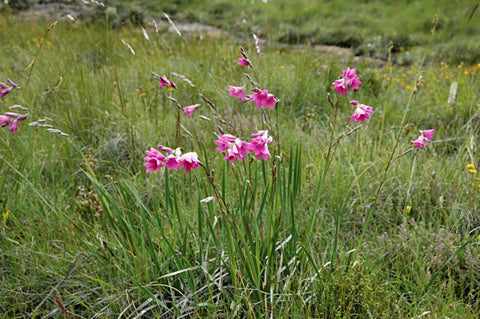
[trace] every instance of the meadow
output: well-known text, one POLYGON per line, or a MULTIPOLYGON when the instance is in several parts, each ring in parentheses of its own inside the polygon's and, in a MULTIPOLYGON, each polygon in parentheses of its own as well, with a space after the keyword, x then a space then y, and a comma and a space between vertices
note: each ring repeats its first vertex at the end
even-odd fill
POLYGON ((89 24, 66 19, 29 21, 2 14, 0 21, 2 94, 1 106, 0 157, 0 312, 4 318, 36 317, 97 318, 236 318, 309 318, 401 318, 424 317, 475 318, 480 315, 479 294, 480 285, 479 224, 480 178, 478 148, 480 114, 478 105, 480 61, 461 61, 438 48, 435 20, 420 30, 424 51, 407 66, 396 64, 392 45, 385 44, 385 66, 321 55, 309 45, 286 47, 274 41, 256 42, 253 37, 220 37, 196 32, 179 35, 171 29, 155 32, 154 27, 129 25, 116 29, 104 21, 89 24), (192 161, 175 170, 168 167, 162 156, 180 160, 176 147, 192 161), (332 83, 349 77, 346 68, 355 68, 359 83, 346 82, 344 95, 332 83), (239 141, 268 147, 241 154, 239 141), (244 101, 229 91, 230 86, 244 87, 249 98, 244 101), (358 104, 374 108, 359 120, 358 104), (200 104, 189 117, 183 107, 200 104), (259 99, 260 90, 268 90, 268 101, 259 99), (425 149, 411 142, 425 142, 425 149), (433 137, 424 132, 434 129, 433 137))

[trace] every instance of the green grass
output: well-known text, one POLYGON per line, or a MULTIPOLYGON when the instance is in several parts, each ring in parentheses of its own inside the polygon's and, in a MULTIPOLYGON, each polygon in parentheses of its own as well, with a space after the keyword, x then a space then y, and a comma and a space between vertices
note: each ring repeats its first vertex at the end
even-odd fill
MULTIPOLYGON (((410 69, 389 65, 381 70, 367 64, 355 64, 363 84, 351 95, 339 97, 337 116, 326 97, 328 92, 337 100, 331 84, 350 63, 315 54, 308 48, 285 49, 264 44, 259 59, 250 40, 241 42, 255 67, 254 71, 235 65, 240 53, 238 42, 227 39, 151 32, 148 42, 137 27, 114 30, 102 24, 72 24, 63 20, 46 33, 50 21, 28 23, 9 17, 0 17, 3 68, 0 81, 10 77, 22 87, 0 100, 2 112, 15 103, 28 107, 30 115, 15 134, 0 130, 0 206, 3 217, 0 227, 0 309, 5 318, 60 316, 87 317, 215 317, 412 317, 428 313, 435 317, 477 317, 480 262, 478 248, 478 174, 468 173, 467 164, 478 166, 478 66, 448 65, 434 48, 443 40, 433 37, 427 50, 437 55, 427 67, 415 62, 410 69), (219 127, 244 139, 268 124, 272 129, 271 159, 229 163, 214 148, 219 127), (205 166, 190 173, 161 170, 147 175, 143 166, 144 151, 159 144, 197 152, 205 166), (261 119, 261 110, 228 96, 228 85, 249 85, 245 72, 281 100, 274 111, 266 110, 266 125, 261 119), (363 126, 330 147, 342 133, 353 130, 351 98, 374 107, 375 113, 363 126), (174 92, 159 87, 150 72, 168 75, 171 71, 183 74, 197 85, 194 89, 178 79, 174 92), (179 142, 176 138, 177 108, 167 97, 175 97, 182 105, 203 104, 190 119, 182 115, 181 123, 193 136, 182 130, 179 142), (410 148, 420 130, 435 128, 435 139, 426 149, 398 156, 410 148), (47 116, 53 126, 70 135, 65 138, 25 124, 47 116), (452 81, 459 83, 456 98, 452 105, 447 104, 452 81), (234 133, 222 122, 201 120, 198 114, 232 123, 234 133), (199 97, 200 92, 215 104, 217 114, 199 97), (419 75, 424 76, 417 93, 412 92, 419 75), (121 42, 122 38, 134 48, 135 56, 121 42), (208 196, 216 196, 214 201, 199 203, 208 196)), ((421 41, 427 46, 430 26, 421 41)))

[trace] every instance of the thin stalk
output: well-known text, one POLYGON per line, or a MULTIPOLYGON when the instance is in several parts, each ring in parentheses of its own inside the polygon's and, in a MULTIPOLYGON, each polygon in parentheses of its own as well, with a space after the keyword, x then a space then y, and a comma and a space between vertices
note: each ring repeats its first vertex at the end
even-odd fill
POLYGON ((407 191, 407 193, 405 201, 405 206, 407 205, 410 197, 410 193, 412 184, 413 176, 415 169, 416 162, 417 156, 417 149, 413 158, 413 160, 411 172, 410 176, 409 185, 407 191))
POLYGON ((27 70, 29 67, 30 69, 28 73, 26 82, 24 87, 27 88, 29 83, 30 78, 34 68, 36 62, 45 42, 45 40, 49 32, 54 28, 57 23, 57 21, 53 21, 55 22, 51 23, 40 40, 39 47, 32 62, 27 66, 27 70))

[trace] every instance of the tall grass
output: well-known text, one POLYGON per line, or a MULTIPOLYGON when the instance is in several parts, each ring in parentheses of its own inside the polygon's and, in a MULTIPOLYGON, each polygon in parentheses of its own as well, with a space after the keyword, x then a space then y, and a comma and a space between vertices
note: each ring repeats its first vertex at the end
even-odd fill
POLYGON ((361 89, 346 97, 340 96, 338 105, 332 108, 325 93, 334 94, 331 84, 347 64, 318 55, 306 48, 285 51, 264 45, 261 59, 256 58, 253 42, 241 43, 254 64, 253 79, 281 99, 274 111, 263 114, 272 121, 265 124, 261 111, 228 96, 228 85, 249 85, 245 68, 235 65, 239 46, 233 40, 194 35, 149 32, 150 40, 144 38, 139 28, 112 30, 100 24, 87 25, 59 22, 37 47, 51 21, 31 24, 2 16, 0 34, 7 49, 1 52, 5 67, 1 78, 11 77, 22 87, 0 100, 3 112, 13 103, 29 107, 29 119, 51 118, 51 125, 70 135, 66 138, 22 122, 16 135, 1 128, 0 180, 2 220, 0 306, 5 317, 39 316, 124 317, 409 317, 422 315, 458 317, 478 316, 478 196, 478 173, 470 173, 467 164, 480 165, 475 145, 478 141, 478 67, 440 65, 441 60, 422 69, 423 82, 412 101, 408 102, 421 67, 377 69, 365 64, 355 65, 363 83, 361 89), (247 160, 230 165, 214 148, 218 126, 244 137, 269 124, 275 132, 269 161, 247 160), (190 172, 162 170, 147 176, 142 165, 143 151, 160 143, 198 152, 205 167, 190 172), (424 150, 392 157, 387 176, 384 170, 395 147, 398 153, 408 150, 421 129, 435 128, 435 140, 424 150), (359 129, 349 123, 351 98, 374 107, 373 117, 359 129), (178 81, 178 90, 159 89, 150 72, 162 74, 182 73, 197 86, 178 81), (184 105, 203 104, 192 117, 180 117, 184 130, 176 137, 177 107, 169 95, 184 105), (453 106, 447 104, 451 82, 458 81, 458 91, 453 106), (216 112, 200 97, 200 93, 215 105, 216 112), (34 70, 26 68, 36 55, 34 70), (133 46, 134 56, 121 40, 133 46), (203 114, 212 122, 194 115, 203 114), (215 200, 201 202, 212 195, 215 200))

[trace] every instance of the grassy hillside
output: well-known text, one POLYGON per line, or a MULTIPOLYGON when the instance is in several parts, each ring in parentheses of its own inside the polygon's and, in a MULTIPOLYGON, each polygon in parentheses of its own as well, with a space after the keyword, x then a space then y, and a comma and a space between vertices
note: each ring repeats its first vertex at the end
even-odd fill
MULTIPOLYGON (((156 33, 148 27, 148 41, 137 26, 113 29, 103 23, 84 24, 65 20, 28 22, 8 16, 0 16, 1 59, 3 64, 0 81, 13 80, 21 87, 0 99, 1 112, 29 113, 13 134, 6 125, 0 129, 0 277, 0 312, 5 318, 26 317, 276 317, 348 318, 353 316, 381 318, 424 316, 460 318, 479 317, 479 210, 478 101, 480 64, 452 63, 457 57, 436 50, 445 43, 446 25, 431 38, 428 9, 403 27, 395 24, 384 29, 401 32, 420 23, 423 27, 424 55, 408 68, 388 63, 384 68, 321 56, 307 46, 290 49, 263 42, 259 56, 252 40, 240 42, 253 67, 236 64, 241 55, 238 41, 201 34, 156 33), (261 160, 250 154, 244 160, 231 163, 215 147, 220 134, 232 134, 247 142, 258 130, 269 130, 271 159, 261 160), (156 173, 145 173, 145 151, 160 145, 197 153, 202 166, 189 172, 161 167, 156 173), (229 96, 228 86, 266 89, 279 100, 274 109, 262 108, 229 96), (331 86, 347 67, 355 67, 362 85, 343 96, 331 86), (353 99, 374 108, 366 122, 352 122, 353 99), (426 149, 414 148, 412 141, 428 129, 436 130, 426 149), (161 87, 151 71, 175 81, 177 88, 161 87), (171 98, 182 106, 202 104, 189 118, 171 98), (170 73, 184 74, 195 87, 170 73), (436 57, 426 66, 422 57, 432 57, 436 57), (8 108, 20 104, 29 110, 8 108)), ((292 19, 266 10, 261 20, 272 29, 271 37, 280 36, 281 27, 274 22, 292 19)), ((239 17, 270 4, 258 3, 233 8, 239 17)), ((316 14, 301 20, 299 28, 306 30, 316 14)), ((195 2, 190 6, 193 13, 204 4, 195 2)), ((177 17, 187 4, 179 4, 177 17)), ((365 13, 364 23, 374 23, 365 13)), ((399 10, 398 18, 409 16, 399 10)))

